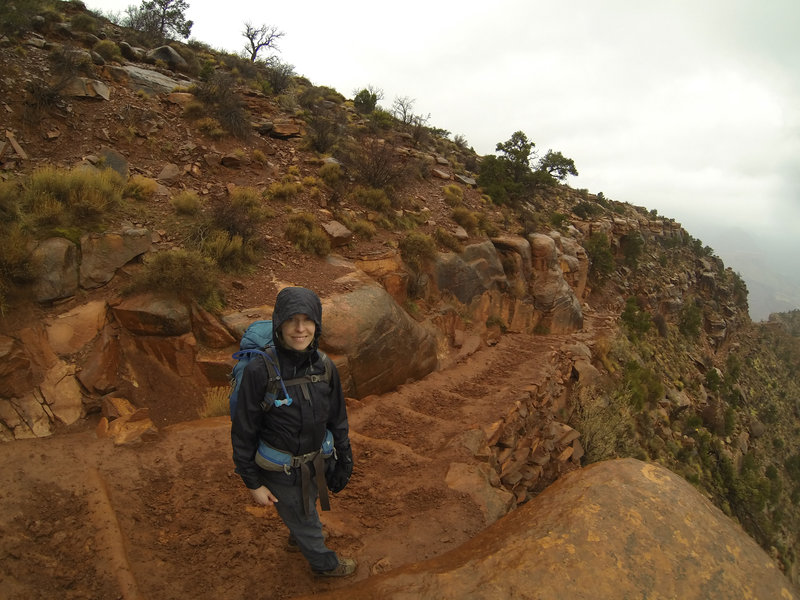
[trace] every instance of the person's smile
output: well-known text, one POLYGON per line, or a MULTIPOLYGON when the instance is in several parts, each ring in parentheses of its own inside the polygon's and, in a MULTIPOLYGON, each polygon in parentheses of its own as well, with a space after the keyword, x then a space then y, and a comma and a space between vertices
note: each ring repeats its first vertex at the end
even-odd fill
POLYGON ((290 348, 299 351, 306 350, 313 340, 316 328, 315 322, 307 316, 302 314, 295 314, 283 323, 280 327, 284 343, 290 348))

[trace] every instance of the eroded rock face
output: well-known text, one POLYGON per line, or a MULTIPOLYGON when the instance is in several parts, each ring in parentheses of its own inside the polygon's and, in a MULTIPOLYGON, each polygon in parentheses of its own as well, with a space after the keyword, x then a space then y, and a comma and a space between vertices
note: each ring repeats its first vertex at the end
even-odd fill
POLYGON ((365 278, 354 291, 325 299, 323 303, 323 333, 320 345, 332 354, 347 355, 349 363, 354 395, 360 397, 384 392, 393 389, 409 380, 421 379, 437 367, 436 343, 434 337, 406 313, 383 288, 365 278))
POLYGON ((533 500, 509 514, 460 547, 437 558, 404 567, 313 598, 350 600, 423 598, 452 599, 475 598, 505 600, 511 598, 562 599, 673 598, 707 600, 753 598, 797 599, 797 592, 764 551, 745 532, 681 478, 664 468, 631 459, 602 462, 566 475, 533 500))

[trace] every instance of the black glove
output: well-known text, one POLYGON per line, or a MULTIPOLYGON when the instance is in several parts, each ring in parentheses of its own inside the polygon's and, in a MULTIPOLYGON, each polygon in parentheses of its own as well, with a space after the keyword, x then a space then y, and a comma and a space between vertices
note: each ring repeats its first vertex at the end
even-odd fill
POLYGON ((343 448, 336 448, 337 460, 333 461, 332 468, 326 469, 326 479, 327 485, 330 491, 335 493, 339 492, 345 488, 351 476, 353 469, 353 460, 352 451, 349 445, 343 448))

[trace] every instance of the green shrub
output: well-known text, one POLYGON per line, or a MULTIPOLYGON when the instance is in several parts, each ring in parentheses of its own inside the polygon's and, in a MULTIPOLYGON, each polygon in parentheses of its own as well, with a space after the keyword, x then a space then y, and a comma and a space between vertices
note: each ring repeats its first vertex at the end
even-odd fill
POLYGON ((557 212, 553 212, 550 216, 550 221, 551 225, 557 229, 561 228, 564 224, 564 223, 568 222, 569 217, 562 213, 557 212))
POLYGON ((363 239, 368 240, 372 239, 376 233, 376 226, 372 223, 366 220, 360 219, 355 222, 352 227, 352 230, 355 235, 363 239))
POLYGON ((232 236, 239 236, 246 241, 255 236, 259 226, 272 216, 265 208, 261 194, 254 188, 243 186, 234 189, 228 201, 218 206, 214 212, 214 228, 226 231, 232 236))
POLYGON ((390 130, 394 127, 396 120, 394 116, 389 112, 380 108, 375 108, 369 115, 369 127, 372 132, 378 132, 390 130))
POLYGON ((273 94, 281 94, 290 87, 294 76, 294 66, 278 61, 274 61, 265 71, 265 78, 273 94))
POLYGON ((131 177, 126 184, 121 195, 125 198, 128 198, 139 201, 145 201, 151 199, 155 194, 159 187, 158 181, 138 174, 131 177))
POLYGON ((286 238, 302 251, 314 254, 318 256, 327 256, 330 252, 330 241, 328 235, 317 223, 313 215, 309 213, 298 213, 290 218, 287 224, 285 232, 286 238))
POLYGON ((377 93, 365 88, 358 92, 355 96, 353 102, 355 110, 362 114, 370 114, 375 110, 379 98, 377 93))
POLYGON ((110 210, 118 205, 121 200, 124 180, 118 173, 110 169, 100 170, 88 168, 81 168, 70 171, 59 170, 53 167, 44 167, 32 173, 24 187, 22 206, 36 224, 49 226, 66 225, 77 225, 85 228, 102 222, 110 210))
POLYGON ((620 242, 621 249, 624 257, 624 261, 626 265, 635 269, 643 252, 644 244, 644 239, 639 232, 632 232, 621 237, 620 242))
POLYGON ((343 174, 340 164, 333 162, 327 162, 319 169, 319 176, 325 184, 332 188, 336 188, 341 181, 343 176, 343 174))
MULTIPOLYGON (((236 82, 230 74, 215 73, 209 80, 200 82, 192 90, 195 96, 205 105, 208 112, 213 115, 220 127, 235 137, 241 139, 245 139, 251 134, 250 120, 246 112, 242 98, 236 92, 236 82)), ((211 136, 211 132, 204 132, 211 136)))
POLYGON ((588 201, 579 201, 572 209, 573 214, 584 220, 588 220, 602 212, 602 208, 596 204, 588 201))
POLYGON ((628 392, 631 404, 635 410, 642 410, 645 405, 653 405, 663 397, 664 393, 664 389, 660 379, 649 367, 640 365, 637 361, 631 360, 626 364, 623 377, 626 390, 628 392))
POLYGON ((186 215, 196 215, 200 210, 202 203, 200 196, 195 191, 189 190, 184 190, 171 199, 171 204, 179 214, 186 215))
POLYGON ((437 227, 434 232, 434 237, 436 242, 454 252, 459 253, 463 251, 463 246, 456 236, 441 227, 437 227))
POLYGON ((197 412, 201 418, 209 418, 230 415, 230 410, 229 397, 231 390, 229 386, 218 386, 207 389, 204 395, 202 408, 197 412))
POLYGON ((0 224, 0 314, 4 312, 6 295, 15 285, 28 283, 34 280, 38 273, 40 267, 31 259, 30 248, 33 240, 30 234, 17 222, 0 224))
POLYGON ((117 44, 110 40, 106 39, 98 42, 94 45, 93 50, 107 61, 113 61, 122 62, 122 57, 121 52, 117 44))
POLYGON ((370 187, 378 189, 387 189, 403 182, 409 176, 410 171, 408 166, 392 144, 383 140, 372 138, 367 138, 358 142, 354 142, 349 144, 341 150, 341 160, 359 180, 370 187))
POLYGON ((210 258, 225 272, 240 272, 257 262, 257 254, 252 240, 245 240, 239 235, 233 235, 223 230, 213 230, 202 245, 201 249, 204 255, 210 258))
POLYGON ((181 249, 172 249, 167 251, 151 253, 145 256, 142 269, 135 274, 128 289, 128 293, 142 291, 165 293, 173 295, 185 301, 195 300, 207 308, 221 307, 222 296, 218 286, 217 272, 211 260, 203 256, 200 252, 181 249))
POLYGON ((358 186, 352 193, 353 200, 365 208, 386 214, 391 210, 391 202, 385 191, 381 189, 369 188, 358 186))
POLYGON ((456 207, 463 203, 463 190, 458 186, 454 184, 450 184, 443 187, 444 199, 447 204, 452 207, 456 207))
POLYGON ((701 330, 703 316, 700 308, 693 302, 689 301, 684 306, 680 312, 678 326, 680 332, 686 337, 690 339, 695 340, 699 337, 701 330))
POLYGON ((607 279, 610 274, 614 271, 615 264, 609 241, 605 233, 595 233, 590 236, 585 245, 585 249, 590 262, 590 275, 592 280, 596 283, 601 283, 607 279))
POLYGON ((195 122, 195 125, 200 132, 215 140, 224 137, 225 133, 219 121, 212 117, 204 117, 195 122))
POLYGON ((197 101, 191 101, 186 104, 183 108, 183 116, 188 119, 192 120, 196 120, 201 118, 206 115, 206 111, 205 107, 201 102, 197 101))
POLYGON ((415 272, 420 272, 424 266, 426 262, 434 259, 437 252, 434 240, 426 234, 417 231, 413 231, 399 242, 399 247, 403 261, 415 272))
POLYGON ((267 194, 271 200, 288 201, 295 197, 302 189, 302 184, 294 182, 282 181, 284 182, 275 182, 269 186, 267 194))
POLYGON ((89 14, 84 12, 73 15, 70 22, 73 30, 89 33, 95 34, 97 27, 96 19, 89 14))
POLYGON ((649 330, 651 326, 651 318, 649 313, 644 307, 638 297, 629 297, 626 301, 626 305, 621 315, 621 321, 626 329, 628 336, 631 340, 636 340, 645 335, 649 330))
POLYGON ((477 231, 479 222, 476 214, 464 207, 457 207, 452 211, 451 216, 455 222, 465 229, 468 233, 473 234, 477 231))
POLYGON ((341 113, 330 110, 325 110, 316 112, 307 119, 308 129, 306 136, 306 140, 309 146, 318 153, 326 153, 339 142, 345 129, 345 123, 342 118, 341 113))

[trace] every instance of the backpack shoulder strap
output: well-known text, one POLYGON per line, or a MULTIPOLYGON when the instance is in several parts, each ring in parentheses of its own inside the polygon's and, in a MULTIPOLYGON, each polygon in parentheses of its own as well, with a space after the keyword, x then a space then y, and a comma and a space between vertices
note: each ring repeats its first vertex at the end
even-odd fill
POLYGON ((332 361, 328 355, 324 352, 322 350, 318 350, 318 353, 322 361, 324 366, 324 370, 323 381, 329 382, 331 378, 332 365, 332 361))
POLYGON ((268 379, 265 395, 261 403, 262 408, 266 413, 272 408, 277 397, 277 393, 281 377, 279 371, 279 365, 277 356, 272 347, 268 346, 260 353, 267 369, 268 379))

